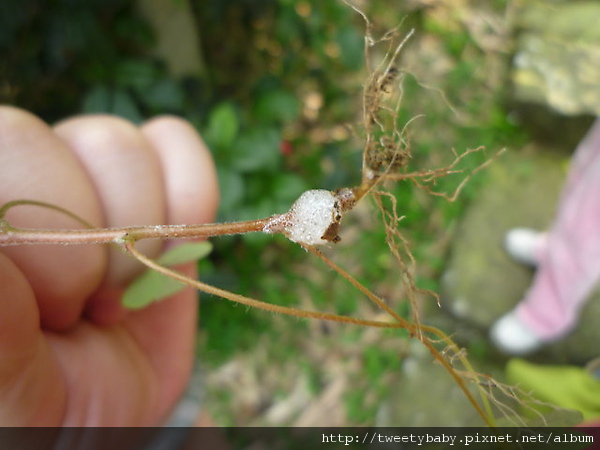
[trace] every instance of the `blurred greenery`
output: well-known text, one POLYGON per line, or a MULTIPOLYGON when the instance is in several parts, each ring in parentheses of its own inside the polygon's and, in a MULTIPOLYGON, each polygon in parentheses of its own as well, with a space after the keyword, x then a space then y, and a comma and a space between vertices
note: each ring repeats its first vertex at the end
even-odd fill
MULTIPOLYGON (((262 217, 286 210, 299 194, 308 188, 336 188, 355 185, 360 179, 361 141, 352 137, 361 117, 361 86, 366 78, 364 51, 364 24, 360 16, 340 1, 300 0, 163 0, 168 3, 188 5, 195 29, 190 41, 200 42, 198 72, 173 76, 164 55, 156 51, 159 35, 138 7, 139 0, 3 0, 0 4, 0 90, 1 101, 25 108, 52 122, 77 113, 114 113, 137 123, 157 114, 177 114, 189 120, 201 133, 211 149, 217 165, 221 191, 220 220, 240 220, 262 217)), ((453 152, 486 145, 490 152, 465 161, 464 169, 471 170, 504 145, 517 145, 525 139, 522 131, 511 122, 503 106, 504 87, 482 77, 481 67, 492 57, 481 50, 453 14, 433 16, 423 1, 403 6, 383 0, 371 0, 368 5, 374 33, 382 34, 406 18, 406 24, 438 46, 435 53, 425 54, 403 81, 403 106, 397 119, 401 127, 416 116, 423 116, 410 126, 412 149, 411 170, 444 166, 452 160, 453 152), (431 75, 434 88, 425 87, 420 81, 431 75)), ((350 287, 317 264, 308 263, 306 252, 277 237, 251 235, 214 240, 215 252, 198 264, 205 282, 270 301, 350 314, 375 314, 350 287)), ((335 340, 328 337, 333 331, 293 320, 284 321, 218 299, 208 298, 202 304, 201 353, 211 369, 257 348, 279 361, 298 360, 314 391, 319 389, 321 360, 312 360, 305 347, 313 339, 320 339, 333 349, 360 347, 362 342, 348 326, 337 330, 335 340)), ((436 289, 447 248, 436 244, 449 232, 484 176, 473 178, 458 203, 424 195, 407 182, 393 188, 404 217, 401 225, 421 266, 416 276, 424 287, 436 289)), ((347 268, 375 291, 397 296, 398 277, 375 211, 367 208, 368 219, 347 217, 349 230, 362 230, 349 246, 338 245, 339 254, 347 268)), ((400 368, 398 351, 372 344, 358 350, 363 389, 355 389, 345 398, 351 423, 373 424, 378 399, 385 397, 384 373, 400 368), (376 395, 364 400, 370 384, 376 395)), ((236 395, 215 388, 212 399, 217 417, 224 423, 241 423, 223 404, 230 405, 236 395)), ((462 175, 439 180, 435 190, 449 192, 459 184, 462 175)), ((406 302, 394 306, 408 316, 406 302)), ((501 11, 505 2, 495 2, 494 7, 501 11)))

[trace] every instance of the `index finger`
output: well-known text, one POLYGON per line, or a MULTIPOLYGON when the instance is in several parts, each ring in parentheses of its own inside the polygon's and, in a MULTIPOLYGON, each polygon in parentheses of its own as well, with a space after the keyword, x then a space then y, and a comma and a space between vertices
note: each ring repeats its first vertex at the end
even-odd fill
MULTIPOLYGON (((101 208, 93 186, 75 157, 47 124, 31 114, 16 108, 0 106, 0 204, 17 199, 29 199, 55 204, 76 214, 96 226, 102 226, 101 208)), ((13 261, 29 281, 38 304, 42 326, 54 330, 60 330, 72 326, 80 316, 86 299, 98 286, 103 276, 106 264, 106 248, 98 245, 80 246, 37 245, 5 247, 0 250, 13 261)), ((15 226, 38 228, 83 228, 81 224, 61 213, 45 208, 30 206, 20 206, 8 211, 6 219, 15 226)))

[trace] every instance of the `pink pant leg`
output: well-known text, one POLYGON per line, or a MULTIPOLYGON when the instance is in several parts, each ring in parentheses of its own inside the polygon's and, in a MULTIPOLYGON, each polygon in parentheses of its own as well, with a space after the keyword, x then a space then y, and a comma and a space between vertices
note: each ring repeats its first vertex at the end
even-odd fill
POLYGON ((595 159, 599 157, 600 148, 599 144, 600 140, 600 117, 594 123, 584 138, 579 144, 572 158, 569 174, 566 185, 563 190, 562 195, 561 202, 567 201, 572 187, 577 185, 578 181, 585 176, 588 169, 593 163, 595 159))
POLYGON ((560 202, 557 214, 549 232, 547 245, 541 257, 533 283, 526 295, 516 308, 517 317, 542 340, 554 340, 569 332, 577 321, 579 310, 600 278, 600 121, 598 119, 576 150, 568 180, 560 202))

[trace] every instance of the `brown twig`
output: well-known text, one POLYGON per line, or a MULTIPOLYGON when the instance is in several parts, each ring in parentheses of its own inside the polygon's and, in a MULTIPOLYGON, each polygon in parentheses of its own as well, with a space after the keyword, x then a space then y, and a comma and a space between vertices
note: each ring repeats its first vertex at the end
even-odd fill
POLYGON ((229 235, 263 231, 264 226, 277 217, 277 215, 263 219, 235 222, 192 225, 155 225, 109 228, 96 228, 77 215, 56 205, 30 200, 16 200, 3 205, 0 209, 0 246, 34 244, 57 244, 61 245, 78 244, 89 244, 122 243, 130 240, 188 238, 207 238, 215 236, 229 235), (8 210, 20 205, 30 205, 39 206, 55 210, 70 217, 83 225, 87 229, 73 229, 63 230, 19 228, 11 225, 4 217, 8 210))
POLYGON ((13 227, 8 225, 0 225, 0 246, 11 245, 36 244, 90 244, 119 243, 131 239, 135 240, 148 239, 201 238, 226 235, 241 234, 260 231, 269 222, 269 218, 250 221, 193 225, 155 225, 132 227, 93 229, 43 230, 13 227))

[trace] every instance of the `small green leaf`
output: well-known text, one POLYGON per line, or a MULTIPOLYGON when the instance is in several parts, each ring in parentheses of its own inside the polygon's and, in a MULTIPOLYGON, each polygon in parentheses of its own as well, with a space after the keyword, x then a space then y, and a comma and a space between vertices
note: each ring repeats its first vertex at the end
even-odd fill
POLYGON ((122 300, 124 307, 130 309, 141 309, 154 302, 174 294, 185 288, 184 284, 176 280, 167 277, 157 272, 148 270, 133 281, 124 293, 122 300))
POLYGON ((135 123, 141 123, 143 119, 142 115, 134 99, 131 94, 127 89, 117 88, 112 88, 102 85, 97 85, 89 92, 84 99, 83 106, 84 113, 109 113, 118 115, 127 119, 135 123))
POLYGON ((139 124, 143 121, 143 117, 130 92, 124 89, 115 89, 113 93, 111 113, 115 114, 128 120, 134 123, 139 124))
POLYGON ((232 170, 225 166, 219 166, 217 170, 221 197, 219 207, 221 212, 226 214, 232 212, 234 209, 241 201, 244 198, 245 190, 244 180, 241 174, 232 170))
POLYGON ((148 61, 132 59, 127 59, 118 63, 115 68, 115 78, 118 86, 122 86, 133 87, 137 89, 145 89, 150 87, 155 82, 158 77, 159 73, 154 64, 148 61))
POLYGON ((96 85, 85 95, 83 102, 83 113, 103 113, 108 111, 111 109, 112 99, 112 94, 110 89, 103 85, 96 85))
POLYGON ((158 81, 147 88, 139 91, 138 93, 143 100, 144 104, 158 111, 171 110, 169 111, 183 109, 185 105, 185 94, 181 86, 174 81, 166 78, 158 81))
POLYGON ((233 143, 238 133, 239 124, 234 105, 228 102, 224 102, 215 107, 212 111, 209 118, 207 129, 205 132, 205 136, 210 146, 222 151, 227 150, 233 143))
POLYGON ((205 258, 212 251, 212 244, 206 240, 201 242, 193 242, 179 245, 170 249, 161 256, 157 261, 162 265, 169 266, 173 266, 196 260, 205 258))
POLYGON ((293 201, 294 201, 305 191, 310 188, 303 178, 295 174, 289 173, 282 173, 274 179, 272 190, 274 198, 278 201, 279 205, 283 208, 289 207, 293 201))
MULTIPOLYGON (((123 306, 129 309, 140 309, 145 307, 151 303, 170 296, 185 288, 186 285, 181 282, 168 277, 151 269, 150 268, 131 283, 123 295, 122 302, 123 306)), ((172 266, 204 258, 210 253, 212 246, 209 242, 204 241, 180 245, 169 250, 158 259, 159 263, 166 266, 172 266)))
POLYGON ((276 128, 260 127, 256 127, 249 130, 239 137, 233 149, 235 156, 231 163, 232 167, 241 172, 266 171, 277 172, 281 158, 280 146, 281 140, 281 132, 276 128))
POLYGON ((363 51, 364 42, 363 38, 356 28, 351 26, 347 26, 339 29, 337 33, 337 41, 341 51, 340 60, 345 67, 351 70, 356 70, 363 66, 362 65, 364 60, 363 51))
POLYGON ((255 116, 263 122, 280 123, 291 122, 299 115, 300 103, 295 96, 288 92, 281 90, 274 90, 259 97, 255 107, 255 116))

